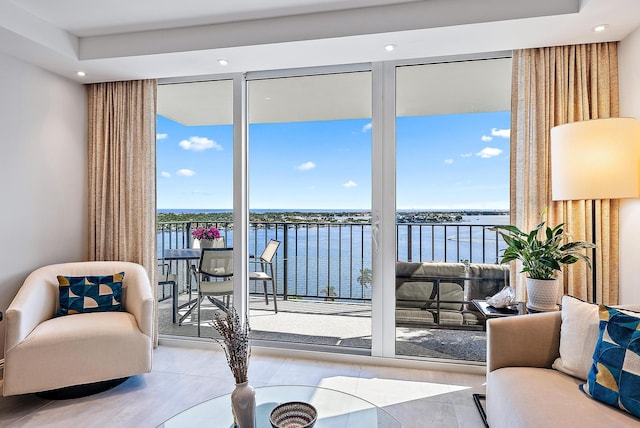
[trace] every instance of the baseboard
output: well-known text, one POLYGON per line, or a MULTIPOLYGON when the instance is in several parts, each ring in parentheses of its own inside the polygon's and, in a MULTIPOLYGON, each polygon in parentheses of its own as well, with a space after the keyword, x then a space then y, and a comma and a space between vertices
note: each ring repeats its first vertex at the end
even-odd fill
MULTIPOLYGON (((333 352, 333 349, 327 349, 323 351, 318 348, 310 349, 293 349, 290 343, 288 347, 268 346, 261 346, 252 345, 252 354, 279 357, 291 356, 304 359, 319 359, 340 363, 347 363, 377 365, 402 368, 422 369, 484 375, 486 371, 485 363, 449 361, 439 361, 400 356, 394 358, 384 357, 376 357, 368 355, 339 353, 333 352)), ((162 346, 171 346, 217 350, 221 352, 220 346, 214 340, 199 338, 190 338, 161 336, 158 343, 162 346)))

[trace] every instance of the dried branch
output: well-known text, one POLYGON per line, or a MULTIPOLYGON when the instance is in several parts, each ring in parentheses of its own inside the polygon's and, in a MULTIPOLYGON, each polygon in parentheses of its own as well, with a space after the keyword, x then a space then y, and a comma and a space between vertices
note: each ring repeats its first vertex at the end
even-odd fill
POLYGON ((217 311, 214 315, 213 324, 223 340, 214 339, 220 344, 224 351, 230 368, 237 383, 242 383, 248 381, 248 369, 250 354, 249 334, 250 330, 248 319, 246 316, 243 324, 233 306, 225 312, 226 316, 221 316, 217 311))

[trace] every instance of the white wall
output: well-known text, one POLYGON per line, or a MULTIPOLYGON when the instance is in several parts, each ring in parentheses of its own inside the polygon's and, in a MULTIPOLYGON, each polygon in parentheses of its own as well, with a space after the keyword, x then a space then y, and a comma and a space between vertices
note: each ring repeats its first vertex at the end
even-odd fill
MULTIPOLYGON (((87 113, 85 88, 78 84, 0 53, 0 310, 5 311, 28 273, 40 266, 59 262, 87 260, 87 152, 86 143, 87 113)), ((5 320, 0 323, 0 355, 3 355, 5 320)))
MULTIPOLYGON (((640 199, 622 201, 620 215, 620 304, 640 303, 640 199)), ((620 108, 620 115, 626 117, 635 117, 640 119, 640 27, 629 36, 620 42, 619 47, 620 108)))

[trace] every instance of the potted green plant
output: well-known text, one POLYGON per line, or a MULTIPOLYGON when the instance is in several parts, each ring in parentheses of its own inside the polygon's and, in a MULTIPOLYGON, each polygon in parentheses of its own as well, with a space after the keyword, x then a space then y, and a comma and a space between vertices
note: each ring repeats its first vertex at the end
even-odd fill
POLYGON ((545 226, 545 221, 543 221, 529 232, 521 231, 518 227, 511 225, 492 227, 500 234, 507 246, 503 251, 501 263, 507 263, 518 259, 522 264, 522 272, 526 274, 526 284, 528 301, 526 306, 530 309, 544 311, 557 309, 558 283, 555 278, 556 273, 561 270, 561 265, 568 265, 583 259, 590 269, 590 259, 583 253, 583 249, 594 248, 594 244, 583 241, 576 241, 570 242, 570 237, 563 228, 564 222, 554 227, 545 226))

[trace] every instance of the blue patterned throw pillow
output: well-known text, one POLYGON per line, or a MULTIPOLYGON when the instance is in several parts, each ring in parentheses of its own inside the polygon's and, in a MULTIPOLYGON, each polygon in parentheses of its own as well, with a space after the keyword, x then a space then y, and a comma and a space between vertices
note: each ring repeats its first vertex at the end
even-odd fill
POLYGON ((85 276, 81 277, 65 276, 61 275, 57 276, 59 284, 59 307, 56 316, 60 316, 73 314, 94 312, 117 311, 122 311, 122 284, 124 272, 106 276, 85 276))
POLYGON ((599 312, 600 321, 599 326, 600 335, 593 356, 593 362, 586 384, 580 386, 581 390, 595 399, 624 410, 640 418, 640 313, 612 308, 600 305, 599 312))

